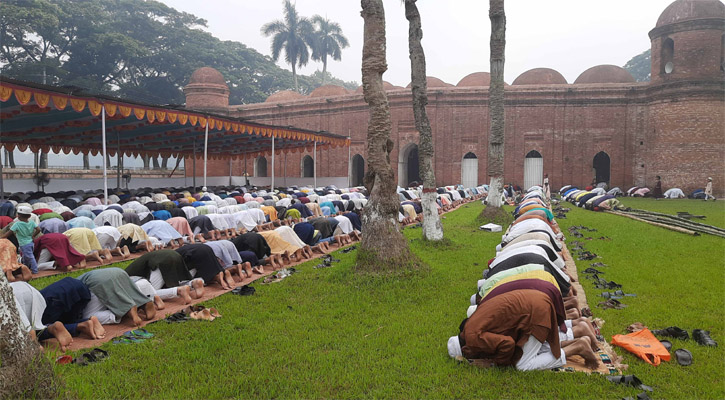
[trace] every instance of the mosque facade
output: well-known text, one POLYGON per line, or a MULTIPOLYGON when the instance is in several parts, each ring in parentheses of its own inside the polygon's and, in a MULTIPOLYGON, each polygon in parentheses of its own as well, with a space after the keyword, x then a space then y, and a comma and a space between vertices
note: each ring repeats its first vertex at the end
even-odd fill
MULTIPOLYGON (((587 69, 571 84, 554 69, 537 68, 524 72, 506 87, 505 181, 523 186, 539 184, 546 172, 555 189, 566 184, 585 186, 595 181, 608 183, 609 187, 654 186, 655 176, 662 176, 663 188, 678 187, 687 192, 704 187, 707 177, 713 177, 716 196, 725 194, 725 5, 718 0, 677 0, 664 10, 649 35, 651 42, 651 82, 636 82, 628 71, 615 65, 600 65, 587 69)), ((351 138, 351 148, 318 149, 316 156, 317 176, 323 182, 326 177, 350 177, 352 186, 361 184, 367 158, 366 137, 369 113, 360 88, 353 92, 337 86, 322 86, 306 96, 288 90, 272 94, 264 103, 229 106, 228 88, 221 74, 206 66, 193 74, 185 90, 187 107, 270 124, 326 131, 351 138)), ((462 183, 468 187, 487 182, 489 73, 476 71, 454 85, 433 77, 428 78, 429 115, 435 148, 435 172, 438 185, 462 183)), ((392 120, 391 138, 395 144, 391 157, 400 187, 419 180, 417 156, 418 133, 415 128, 410 90, 385 83, 392 120)), ((210 176, 240 175, 243 170, 253 177, 270 176, 272 165, 268 156, 253 159, 228 161, 211 161, 208 168, 210 176)), ((276 156, 275 177, 312 177, 313 152, 304 151, 276 156)))

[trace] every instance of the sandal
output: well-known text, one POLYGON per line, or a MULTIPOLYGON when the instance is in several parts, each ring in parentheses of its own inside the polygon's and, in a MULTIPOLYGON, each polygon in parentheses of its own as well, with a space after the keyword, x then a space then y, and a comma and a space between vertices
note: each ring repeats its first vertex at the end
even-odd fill
POLYGON ((72 356, 68 355, 63 355, 56 358, 56 363, 60 365, 63 365, 71 363, 74 360, 72 356))
POLYGON ((688 350, 684 349, 677 349, 674 353, 677 363, 682 366, 687 366, 691 365, 693 361, 693 357, 692 353, 688 350))
POLYGON ((138 329, 126 332, 123 335, 126 337, 130 337, 143 339, 147 339, 152 337, 155 335, 145 330, 147 329, 140 328, 138 329))
POLYGON ((93 348, 89 353, 94 360, 93 362, 97 362, 105 360, 105 359, 109 358, 109 353, 106 351, 99 348, 93 348))
POLYGON ((620 375, 616 376, 606 376, 607 380, 613 383, 626 385, 627 386, 631 386, 643 390, 651 392, 653 391, 652 387, 643 384, 641 380, 634 375, 620 375))
POLYGON ((145 339, 138 338, 134 337, 119 337, 113 340, 114 345, 115 344, 130 344, 141 343, 145 341, 145 339))
POLYGON ((165 319, 166 321, 170 323, 179 322, 184 322, 188 320, 190 318, 183 311, 179 311, 179 312, 172 314, 168 315, 165 319))

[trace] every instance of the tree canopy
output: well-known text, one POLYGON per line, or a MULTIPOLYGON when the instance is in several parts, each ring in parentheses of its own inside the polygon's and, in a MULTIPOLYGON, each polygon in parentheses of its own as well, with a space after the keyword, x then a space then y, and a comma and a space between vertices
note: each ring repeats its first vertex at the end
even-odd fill
MULTIPOLYGON (((103 1, 69 0, 58 2, 47 0, 10 0, 0 2, 0 72, 7 77, 54 85, 77 86, 90 91, 130 98, 155 104, 183 104, 185 100, 182 90, 195 70, 204 66, 210 66, 220 71, 230 85, 230 104, 263 102, 273 92, 294 88, 292 73, 277 66, 270 58, 236 41, 223 41, 206 32, 207 22, 195 15, 178 11, 154 0, 107 0, 103 1)), ((318 74, 309 77, 300 75, 300 92, 307 94, 322 84, 323 75, 318 74)), ((359 85, 355 82, 343 82, 328 76, 326 80, 353 90, 359 85)))
POLYGON ((624 65, 624 69, 625 69, 634 77, 637 82, 649 82, 651 73, 651 62, 650 58, 651 54, 651 50, 647 48, 647 50, 631 59, 624 65))

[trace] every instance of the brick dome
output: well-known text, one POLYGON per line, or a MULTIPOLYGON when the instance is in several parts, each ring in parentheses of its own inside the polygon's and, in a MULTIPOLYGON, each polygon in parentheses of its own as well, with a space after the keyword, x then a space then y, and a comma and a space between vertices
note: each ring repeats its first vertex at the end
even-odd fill
MULTIPOLYGON (((383 86, 384 90, 391 90, 399 88, 386 81, 383 81, 383 86)), ((355 91, 355 93, 360 94, 364 93, 363 92, 363 89, 361 84, 355 91)))
POLYGON ((312 91, 309 96, 313 98, 320 97, 324 97, 339 96, 348 94, 348 91, 344 88, 340 86, 334 85, 325 85, 320 87, 319 87, 312 91))
POLYGON ((305 96, 295 91, 287 90, 282 90, 284 91, 279 91, 269 96, 264 102, 282 102, 293 101, 304 97, 305 96))
POLYGON ((621 67, 613 65, 599 65, 588 69, 578 76, 574 83, 575 84, 611 83, 633 83, 636 81, 628 71, 621 67))
POLYGON ((520 75, 513 81, 512 85, 517 85, 558 84, 566 84, 568 83, 564 77, 557 71, 549 68, 535 68, 525 72, 520 75))
MULTIPOLYGON (((445 82, 435 77, 432 77, 428 76, 427 78, 426 76, 427 86, 428 88, 435 87, 451 87, 454 85, 445 82)), ((411 88, 411 84, 410 83, 405 87, 407 88, 411 88)))
POLYGON ((222 74, 217 70, 211 67, 201 67, 192 73, 190 79, 189 84, 217 84, 226 86, 226 82, 222 74))
POLYGON ((486 72, 475 72, 466 76, 460 80, 456 86, 461 87, 489 86, 490 86, 490 73, 486 72))
POLYGON ((700 19, 725 18, 725 5, 719 0, 677 0, 668 6, 661 14, 657 21, 656 27, 672 24, 679 22, 700 19))

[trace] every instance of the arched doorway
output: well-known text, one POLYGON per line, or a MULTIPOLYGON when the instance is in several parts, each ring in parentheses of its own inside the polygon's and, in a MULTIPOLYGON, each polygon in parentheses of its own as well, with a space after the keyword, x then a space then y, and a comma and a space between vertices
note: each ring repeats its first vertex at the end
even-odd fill
POLYGON ((398 185, 402 187, 408 187, 410 183, 415 182, 421 183, 421 180, 419 171, 418 148, 418 144, 410 144, 404 148, 399 157, 399 167, 398 172, 399 174, 398 185))
POLYGON ((363 185, 364 169, 364 159, 359 153, 352 157, 351 184, 353 186, 359 186, 363 185))
POLYGON ((258 157, 255 161, 255 176, 258 177, 267 177, 267 161, 265 157, 258 157))
POLYGON ((524 180, 523 189, 527 190, 531 187, 537 185, 542 185, 543 181, 543 157, 537 150, 532 150, 525 155, 524 170, 524 180))
POLYGON ((470 188, 478 186, 478 160, 476 154, 469 152, 464 155, 461 166, 461 184, 466 188, 470 188))
POLYGON ((313 177, 314 175, 314 161, 312 157, 308 155, 303 156, 302 165, 302 177, 313 177))
POLYGON ((593 162, 593 167, 595 174, 596 183, 604 182, 609 183, 610 179, 610 157, 606 152, 602 151, 595 155, 593 162))

